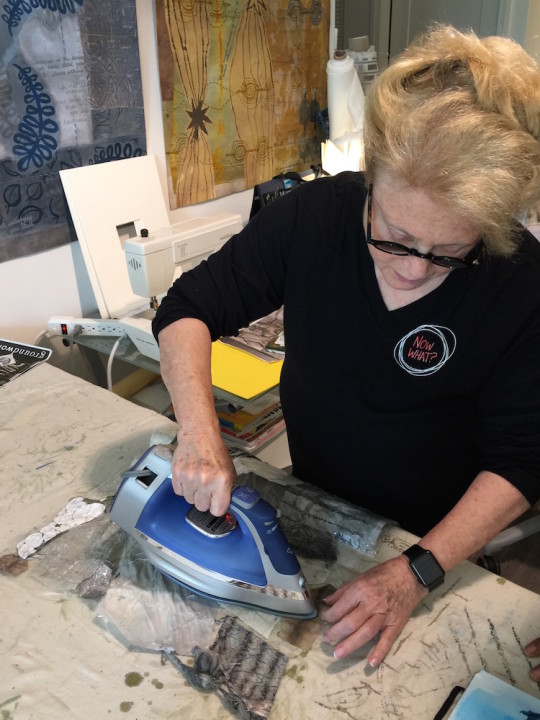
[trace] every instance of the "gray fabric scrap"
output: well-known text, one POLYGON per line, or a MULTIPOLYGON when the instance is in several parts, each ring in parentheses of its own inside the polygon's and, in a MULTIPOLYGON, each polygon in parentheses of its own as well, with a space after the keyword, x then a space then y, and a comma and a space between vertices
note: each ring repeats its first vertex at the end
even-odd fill
POLYGON ((40 547, 38 552, 29 559, 29 572, 43 584, 57 592, 79 592, 81 583, 92 577, 105 562, 115 571, 126 537, 125 533, 113 523, 105 513, 90 521, 61 533, 40 547))
POLYGON ((216 639, 208 649, 193 648, 194 667, 182 661, 176 654, 169 651, 164 653, 165 657, 186 677, 193 686, 201 690, 217 692, 226 706, 236 713, 243 720, 266 720, 270 714, 287 662, 287 657, 269 644, 255 632, 247 629, 234 616, 226 616, 221 622, 216 639))
POLYGON ((238 480, 239 484, 253 487, 260 492, 262 497, 280 511, 283 530, 296 551, 306 557, 325 559, 329 552, 330 559, 334 553, 330 547, 324 548, 325 542, 335 541, 349 546, 370 558, 375 556, 382 528, 391 521, 367 510, 327 493, 320 489, 294 479, 291 483, 284 484, 270 480, 253 471, 239 475, 238 480), (303 549, 311 543, 312 553, 304 553, 303 549), (299 547, 294 544, 293 538, 299 543, 299 547), (323 551, 321 556, 312 554, 323 551))
POLYGON ((112 567, 107 563, 101 563, 90 577, 85 579, 78 584, 76 590, 81 598, 94 600, 103 597, 106 593, 112 580, 114 571, 112 567))

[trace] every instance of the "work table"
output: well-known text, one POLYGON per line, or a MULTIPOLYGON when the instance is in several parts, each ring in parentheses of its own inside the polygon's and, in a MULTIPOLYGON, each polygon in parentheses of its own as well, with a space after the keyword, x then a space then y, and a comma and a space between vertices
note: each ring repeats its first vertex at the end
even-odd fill
MULTIPOLYGON (((466 684, 482 668, 539 697, 539 688, 528 676, 532 662, 525 657, 522 647, 540 634, 540 603, 537 595, 465 561, 448 575, 445 584, 420 605, 384 662, 375 671, 366 665, 367 647, 344 660, 334 660, 331 647, 323 641, 321 620, 312 620, 299 631, 291 631, 291 622, 259 612, 212 603, 216 622, 232 616, 286 656, 286 665, 269 718, 275 720, 290 718, 409 718, 431 720, 453 687, 466 684)), ((234 716, 216 693, 197 690, 158 652, 132 651, 98 620, 99 601, 82 599, 70 583, 69 568, 59 570, 52 561, 56 539, 51 541, 47 555, 39 551, 20 564, 5 562, 0 578, 2 602, 0 606, 2 671, 0 675, 0 708, 12 718, 76 718, 101 717, 224 719, 234 716)), ((23 538, 48 524, 73 497, 102 502, 114 494, 123 471, 142 455, 156 435, 174 436, 175 425, 168 419, 48 365, 41 365, 0 388, 1 494, 0 555, 10 556, 23 538)), ((388 523, 381 532, 375 559, 346 548, 340 549, 337 563, 307 562, 306 573, 312 586, 340 584, 375 563, 398 554, 416 539, 407 532, 388 523)), ((71 529, 62 536, 69 545, 71 529)))

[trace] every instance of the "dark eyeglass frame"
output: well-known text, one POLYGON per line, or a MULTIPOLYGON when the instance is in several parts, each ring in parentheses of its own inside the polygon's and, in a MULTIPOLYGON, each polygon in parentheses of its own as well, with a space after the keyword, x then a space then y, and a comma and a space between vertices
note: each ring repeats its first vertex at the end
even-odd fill
POLYGON ((368 202, 367 225, 367 243, 379 250, 388 254, 399 256, 405 256, 410 255, 430 262, 436 265, 450 269, 464 269, 480 265, 479 257, 483 247, 483 240, 481 239, 464 258, 460 258, 451 256, 440 256, 429 253, 422 253, 413 248, 395 242, 378 240, 372 237, 372 185, 370 184, 368 188, 367 198, 368 202))

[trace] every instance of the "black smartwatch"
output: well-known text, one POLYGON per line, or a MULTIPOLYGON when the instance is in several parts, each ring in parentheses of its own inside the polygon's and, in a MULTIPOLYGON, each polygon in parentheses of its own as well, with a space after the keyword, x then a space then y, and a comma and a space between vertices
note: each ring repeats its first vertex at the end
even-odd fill
POLYGON ((420 583, 430 592, 437 588, 444 582, 445 574, 441 566, 434 556, 430 551, 415 544, 403 552, 403 555, 407 556, 412 571, 415 575, 420 583))

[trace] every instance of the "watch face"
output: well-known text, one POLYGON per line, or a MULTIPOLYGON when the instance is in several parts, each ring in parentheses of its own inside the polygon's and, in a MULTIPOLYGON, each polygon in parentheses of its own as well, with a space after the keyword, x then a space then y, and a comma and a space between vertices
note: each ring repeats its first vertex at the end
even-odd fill
POLYGON ((444 580, 445 575, 443 570, 434 556, 429 551, 418 548, 418 554, 414 553, 415 556, 409 559, 411 568, 421 583, 423 585, 430 590, 434 589, 440 585, 444 580))

